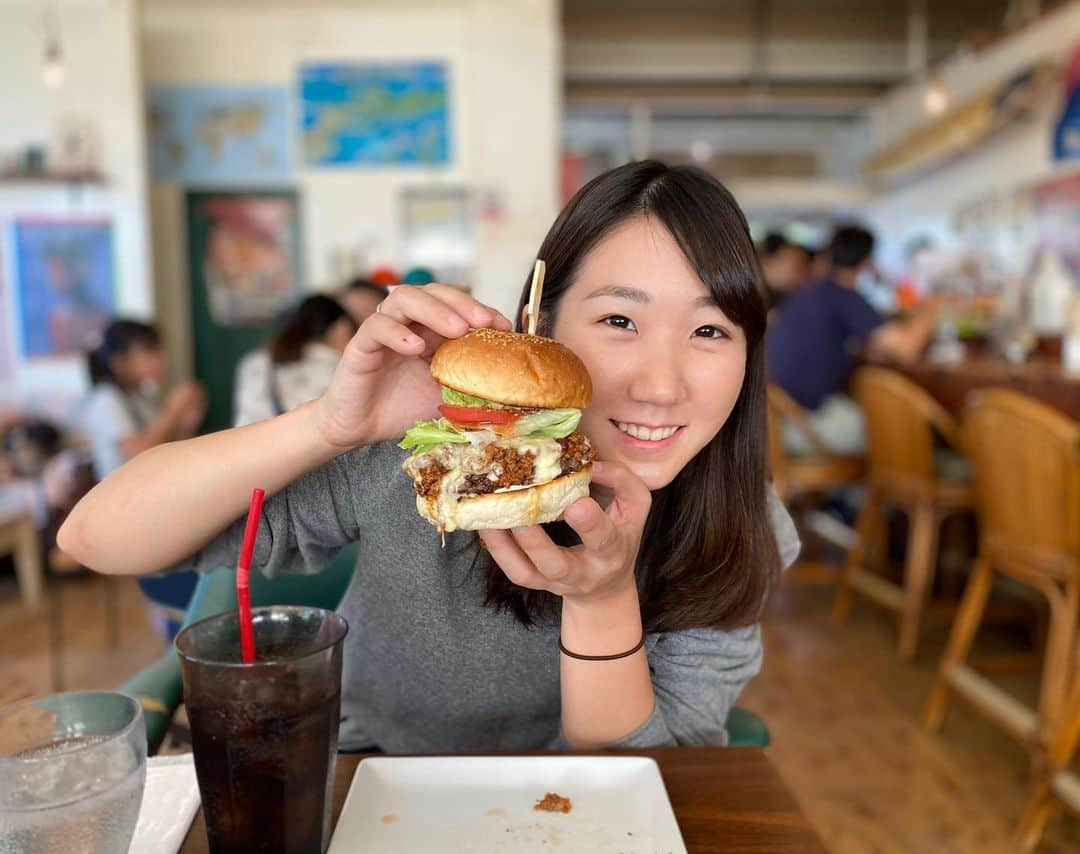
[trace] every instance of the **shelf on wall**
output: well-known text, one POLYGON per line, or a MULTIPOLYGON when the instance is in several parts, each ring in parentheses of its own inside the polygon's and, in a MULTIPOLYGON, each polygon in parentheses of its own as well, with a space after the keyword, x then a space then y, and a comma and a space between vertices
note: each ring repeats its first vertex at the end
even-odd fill
POLYGON ((0 172, 0 185, 7 184, 75 185, 88 185, 103 186, 107 183, 105 175, 96 171, 43 171, 39 172, 15 171, 0 172))

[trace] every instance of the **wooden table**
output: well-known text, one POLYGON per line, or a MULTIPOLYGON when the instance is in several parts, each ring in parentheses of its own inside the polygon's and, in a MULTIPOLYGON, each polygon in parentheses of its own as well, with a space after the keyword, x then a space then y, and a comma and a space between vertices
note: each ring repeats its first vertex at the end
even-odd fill
MULTIPOLYGON (((673 748, 624 752, 630 755, 646 755, 657 759, 681 831, 690 854, 718 852, 825 852, 824 847, 762 750, 754 748, 673 748)), ((363 757, 358 755, 339 755, 336 767, 333 818, 335 825, 357 765, 363 757)), ((181 854, 202 854, 208 850, 203 817, 200 809, 181 850, 181 854)))
POLYGON ((970 392, 983 388, 1004 387, 1029 395, 1054 407, 1080 421, 1080 377, 1067 375, 1058 359, 1036 358, 1022 364, 1013 364, 1001 359, 989 357, 974 357, 952 365, 937 365, 923 359, 907 366, 885 365, 902 373, 924 388, 953 415, 961 415, 965 399, 970 392))

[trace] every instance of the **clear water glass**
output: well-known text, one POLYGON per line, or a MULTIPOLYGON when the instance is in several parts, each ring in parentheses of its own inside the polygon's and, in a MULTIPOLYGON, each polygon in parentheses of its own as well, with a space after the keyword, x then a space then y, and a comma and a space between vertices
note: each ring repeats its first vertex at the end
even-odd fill
POLYGON ((0 854, 126 854, 138 819, 145 780, 147 746, 142 710, 133 697, 113 692, 88 691, 57 694, 42 698, 23 700, 0 708, 0 854))

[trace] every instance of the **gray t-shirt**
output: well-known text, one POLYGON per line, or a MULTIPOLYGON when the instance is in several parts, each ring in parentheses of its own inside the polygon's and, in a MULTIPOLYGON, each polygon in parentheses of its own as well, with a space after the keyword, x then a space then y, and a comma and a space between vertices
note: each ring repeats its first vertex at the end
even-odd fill
MULTIPOLYGON (((508 613, 483 605, 486 587, 482 571, 473 568, 473 534, 459 531, 447 534, 444 548, 436 531, 417 514, 411 480, 399 470, 404 454, 391 442, 354 450, 307 474, 265 502, 253 564, 270 576, 279 572, 318 573, 346 543, 358 542, 358 569, 339 609, 350 625, 344 649, 340 747, 347 750, 375 746, 388 752, 518 751, 561 747, 558 621, 526 629, 508 613)), ((646 646, 656 699, 656 710, 638 730, 610 746, 639 748, 679 744, 712 745, 725 743, 724 724, 729 710, 744 685, 760 669, 762 650, 758 625, 729 632, 699 629, 649 635, 646 646)), ((244 529, 241 519, 180 568, 204 571, 235 564, 244 529)), ((770 490, 769 511, 785 567, 793 561, 800 546, 790 517, 770 490)))

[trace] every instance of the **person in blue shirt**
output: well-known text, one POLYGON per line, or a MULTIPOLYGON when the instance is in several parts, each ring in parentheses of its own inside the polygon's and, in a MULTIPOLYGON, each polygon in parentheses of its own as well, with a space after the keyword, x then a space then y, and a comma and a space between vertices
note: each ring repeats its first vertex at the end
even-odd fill
MULTIPOLYGON (((936 326, 940 303, 931 298, 917 314, 903 321, 887 321, 854 289, 860 276, 873 269, 874 236, 862 227, 851 225, 837 228, 830 245, 831 273, 823 279, 810 283, 789 295, 778 309, 766 335, 769 376, 808 412, 809 422, 822 442, 836 453, 853 454, 865 450, 865 431, 861 413, 855 401, 846 393, 846 385, 860 355, 903 363, 912 362, 921 355, 936 326)), ((784 442, 791 454, 810 455, 814 451, 805 436, 791 425, 784 425, 784 442)))

